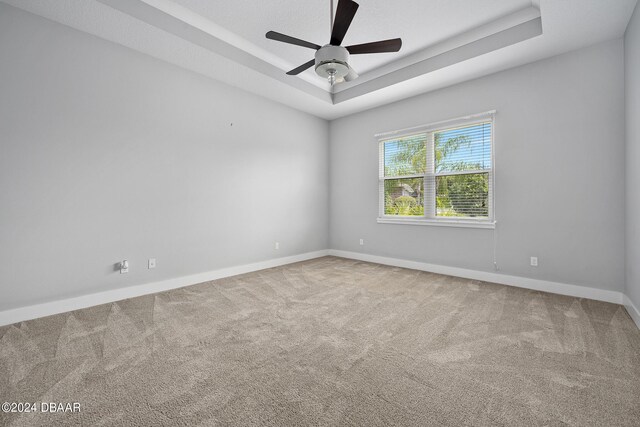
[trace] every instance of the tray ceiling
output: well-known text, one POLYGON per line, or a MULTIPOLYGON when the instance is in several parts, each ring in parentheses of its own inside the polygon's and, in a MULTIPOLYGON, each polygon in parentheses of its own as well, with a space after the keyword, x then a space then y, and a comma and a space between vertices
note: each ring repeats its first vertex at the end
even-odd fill
POLYGON ((345 44, 355 44, 397 37, 403 38, 403 49, 397 53, 352 56, 350 63, 361 74, 359 79, 331 87, 311 69, 296 77, 288 76, 284 72, 313 58, 314 51, 269 40, 263 36, 270 29, 320 44, 328 43, 330 28, 330 4, 328 0, 301 1, 293 0, 254 1, 250 0, 63 0, 48 2, 37 0, 1 0, 6 3, 128 47, 221 81, 327 119, 331 119, 603 41, 622 36, 637 0, 408 0, 393 2, 378 0, 359 0, 360 6, 345 39, 345 44))

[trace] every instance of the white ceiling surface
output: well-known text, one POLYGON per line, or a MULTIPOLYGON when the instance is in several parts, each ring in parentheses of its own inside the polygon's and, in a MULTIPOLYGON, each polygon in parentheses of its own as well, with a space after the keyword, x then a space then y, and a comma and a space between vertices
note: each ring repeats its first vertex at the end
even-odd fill
MULTIPOLYGON (((425 48, 500 17, 530 6, 532 0, 438 0, 434 1, 416 0, 393 1, 385 0, 359 0, 360 6, 343 42, 345 46, 400 37, 404 40, 402 48, 398 53, 355 55, 350 58, 350 64, 361 74, 414 52, 425 48)), ((265 34, 269 29, 321 45, 329 44, 330 34, 330 0, 277 0, 271 1, 237 0, 231 2, 219 0, 173 0, 226 28, 231 29, 241 37, 283 59, 291 69, 313 59, 314 50, 266 39, 265 34)), ((315 76, 314 69, 309 69, 305 73, 315 76)), ((334 0, 334 9, 338 3, 334 0)))
POLYGON ((152 24, 159 22, 144 15, 148 11, 142 11, 135 18, 96 0, 1 0, 9 4, 243 89, 327 119, 332 119, 481 76, 622 36, 637 0, 487 0, 405 0, 401 1, 359 0, 360 7, 344 41, 346 45, 399 37, 403 38, 403 48, 398 54, 352 55, 351 65, 364 77, 392 67, 395 61, 434 47, 473 29, 530 6, 539 7, 542 18, 543 34, 525 41, 334 104, 326 84, 310 70, 298 77, 284 76, 284 72, 313 58, 313 50, 268 40, 263 35, 270 29, 319 44, 327 44, 329 37, 329 0, 280 0, 266 1, 244 0, 102 0, 127 9, 133 4, 161 4, 167 12, 190 23, 243 51, 256 60, 242 65, 230 59, 221 46, 214 43, 198 44, 152 24))

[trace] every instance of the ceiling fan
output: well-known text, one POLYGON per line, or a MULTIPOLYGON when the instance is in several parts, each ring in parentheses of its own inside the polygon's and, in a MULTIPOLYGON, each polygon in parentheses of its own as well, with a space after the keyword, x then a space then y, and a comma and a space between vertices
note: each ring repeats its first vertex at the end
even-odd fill
MULTIPOLYGON (((318 75, 327 79, 331 85, 344 81, 351 81, 359 76, 349 64, 349 54, 365 54, 391 52, 398 52, 402 45, 402 40, 398 38, 343 47, 341 44, 354 17, 359 5, 352 0, 339 0, 336 11, 336 16, 332 26, 330 43, 322 46, 273 31, 266 32, 266 38, 316 50, 315 58, 285 74, 296 75, 315 65, 315 70, 318 75)), ((333 0, 331 0, 331 10, 333 14, 333 0)))

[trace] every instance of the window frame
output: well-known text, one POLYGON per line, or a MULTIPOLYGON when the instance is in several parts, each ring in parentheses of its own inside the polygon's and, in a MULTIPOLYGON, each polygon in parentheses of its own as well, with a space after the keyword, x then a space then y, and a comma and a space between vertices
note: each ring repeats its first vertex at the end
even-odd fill
POLYGON ((378 223, 395 224, 448 226, 453 227, 480 228, 495 228, 495 167, 495 110, 486 112, 399 130, 377 134, 375 136, 378 142, 379 158, 379 174, 378 178, 379 202, 378 223), (434 151, 434 133, 483 123, 490 123, 491 129, 490 153, 491 163, 491 169, 476 170, 459 172, 435 172, 434 151), (427 188, 435 188, 435 186, 429 185, 428 180, 435 180, 439 176, 447 176, 461 174, 489 173, 488 204, 488 218, 460 217, 439 217, 435 215, 435 205, 436 195, 434 191, 428 192, 427 188), (426 133, 427 137, 426 143, 427 169, 424 174, 384 177, 384 143, 390 141, 413 136, 426 133), (385 215, 385 201, 384 184, 387 179, 416 178, 423 177, 424 199, 424 216, 409 216, 385 215))

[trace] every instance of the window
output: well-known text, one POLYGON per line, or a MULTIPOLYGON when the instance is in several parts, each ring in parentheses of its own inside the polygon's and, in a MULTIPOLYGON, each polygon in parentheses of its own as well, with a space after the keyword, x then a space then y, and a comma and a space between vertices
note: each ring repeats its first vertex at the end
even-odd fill
POLYGON ((452 120, 409 130, 393 132, 393 136, 380 138, 380 173, 379 177, 380 199, 379 222, 493 227, 493 111, 468 118, 452 120))

